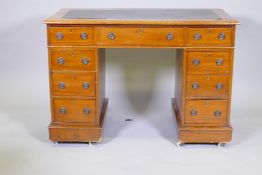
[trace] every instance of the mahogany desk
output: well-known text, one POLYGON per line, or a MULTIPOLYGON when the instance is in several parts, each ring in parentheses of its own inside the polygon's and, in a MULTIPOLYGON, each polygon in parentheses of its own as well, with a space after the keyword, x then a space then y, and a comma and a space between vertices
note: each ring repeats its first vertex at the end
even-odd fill
POLYGON ((230 111, 232 78, 235 32, 235 27, 239 22, 231 17, 222 10, 218 9, 62 9, 58 13, 44 21, 47 25, 50 83, 50 94, 52 119, 49 128, 50 141, 59 142, 100 142, 104 118, 107 107, 108 100, 105 96, 105 48, 172 48, 177 49, 176 63, 176 81, 175 96, 172 100, 172 106, 178 126, 179 143, 218 143, 223 144, 232 140, 232 129, 230 125, 230 111))

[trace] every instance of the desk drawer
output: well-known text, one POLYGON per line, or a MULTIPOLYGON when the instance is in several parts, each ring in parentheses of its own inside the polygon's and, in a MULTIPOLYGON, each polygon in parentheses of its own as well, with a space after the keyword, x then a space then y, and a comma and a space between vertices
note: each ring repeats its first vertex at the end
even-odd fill
POLYGON ((231 52, 229 51, 210 52, 202 51, 190 51, 188 52, 187 53, 187 72, 190 74, 228 74, 230 73, 231 65, 231 52))
POLYGON ((187 100, 186 102, 186 106, 185 123, 188 124, 207 124, 226 125, 227 123, 227 114, 228 104, 227 100, 187 100))
POLYGON ((192 46, 210 46, 208 45, 215 46, 213 45, 220 46, 233 46, 233 29, 231 28, 189 28, 187 32, 187 45, 192 46))
POLYGON ((229 76, 211 75, 189 75, 187 77, 186 98, 197 99, 228 99, 229 93, 229 76))
POLYGON ((90 71, 94 71, 96 70, 95 52, 94 50, 65 50, 61 51, 50 51, 50 69, 55 70, 77 70, 90 71))
POLYGON ((95 100, 90 100, 62 99, 54 99, 54 120, 57 122, 81 122, 94 123, 95 121, 96 111, 95 100))
POLYGON ((49 27, 48 30, 49 45, 54 45, 58 46, 65 45, 93 45, 93 27, 49 27))
POLYGON ((52 77, 53 83, 53 95, 56 96, 87 96, 91 97, 95 96, 95 74, 93 73, 53 73, 52 77))
POLYGON ((184 29, 182 28, 145 28, 133 27, 129 28, 115 27, 95 27, 95 41, 96 45, 105 46, 183 46, 184 44, 184 29))

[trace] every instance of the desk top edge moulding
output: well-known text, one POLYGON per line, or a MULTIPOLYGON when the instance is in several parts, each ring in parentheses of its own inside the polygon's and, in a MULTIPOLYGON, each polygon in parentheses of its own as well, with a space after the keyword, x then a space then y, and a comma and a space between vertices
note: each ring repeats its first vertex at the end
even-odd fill
POLYGON ((102 137, 103 124, 108 105, 108 99, 105 94, 105 61, 106 57, 105 48, 172 48, 176 49, 175 85, 174 96, 171 101, 172 111, 178 126, 178 145, 185 143, 217 143, 221 146, 232 140, 232 128, 230 124, 230 115, 232 80, 235 39, 235 29, 239 22, 221 9, 62 9, 57 13, 43 21, 47 26, 50 95, 51 113, 51 122, 49 126, 49 139, 54 142, 100 142, 102 137))

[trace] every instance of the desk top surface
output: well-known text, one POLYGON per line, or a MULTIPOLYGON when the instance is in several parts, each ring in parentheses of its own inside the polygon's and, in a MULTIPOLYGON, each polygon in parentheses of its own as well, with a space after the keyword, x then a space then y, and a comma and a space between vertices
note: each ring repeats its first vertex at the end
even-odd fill
POLYGON ((51 24, 138 24, 161 25, 220 25, 239 24, 239 22, 220 9, 61 9, 59 12, 44 21, 44 23, 51 24))

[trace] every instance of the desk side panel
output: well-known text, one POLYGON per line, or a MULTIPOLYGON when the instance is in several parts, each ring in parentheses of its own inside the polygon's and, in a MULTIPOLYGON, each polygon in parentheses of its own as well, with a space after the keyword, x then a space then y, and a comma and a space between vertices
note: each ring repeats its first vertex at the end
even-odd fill
POLYGON ((183 49, 177 49, 176 52, 176 58, 175 77, 175 104, 177 109, 176 109, 178 113, 176 114, 179 116, 176 116, 178 121, 176 122, 181 122, 179 125, 184 123, 183 117, 184 115, 185 93, 185 78, 186 66, 184 57, 185 57, 186 52, 183 51, 183 49))

